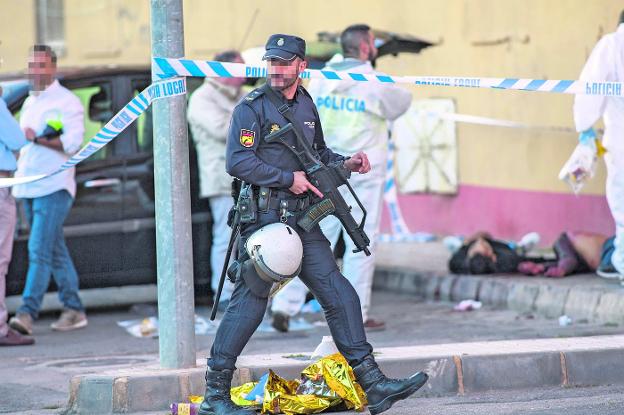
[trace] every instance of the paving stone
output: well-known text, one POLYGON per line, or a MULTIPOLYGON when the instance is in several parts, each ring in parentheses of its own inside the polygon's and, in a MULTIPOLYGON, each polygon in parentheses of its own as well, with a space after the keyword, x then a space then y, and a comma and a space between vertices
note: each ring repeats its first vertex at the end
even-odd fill
POLYGON ((74 397, 69 397, 72 404, 68 409, 67 414, 105 414, 112 413, 113 409, 113 378, 105 376, 80 376, 78 388, 69 392, 77 393, 74 397))
POLYGON ((594 289, 589 289, 585 287, 571 287, 563 312, 574 320, 578 320, 585 319, 589 321, 593 321, 595 317, 595 313, 601 296, 604 294, 604 290, 594 289))
POLYGON ((536 312, 548 318, 557 318, 564 314, 564 309, 569 292, 569 287, 561 287, 554 285, 543 285, 539 287, 539 291, 535 303, 535 308, 536 312))
POLYGON ((508 307, 513 310, 523 313, 526 312, 530 312, 534 310, 534 305, 540 288, 536 285, 531 285, 524 283, 514 283, 510 288, 507 300, 508 307))
POLYGON ((420 273, 407 271, 404 271, 400 286, 400 292, 403 293, 412 294, 418 296, 424 296, 425 281, 426 277, 420 273))
POLYGON ((617 383, 624 383, 624 350, 620 349, 604 349, 606 350, 586 351, 574 351, 565 353, 565 362, 567 370, 569 384, 577 386, 602 385, 617 383))
POLYGON ((562 375, 560 356, 559 352, 550 352, 546 353, 531 353, 501 356, 462 356, 463 380, 466 392, 483 391, 502 389, 512 389, 531 388, 541 386, 554 386, 561 385, 562 375))
POLYGON ((601 295, 600 299, 595 311, 595 318, 597 322, 607 323, 624 324, 624 290, 619 290, 615 292, 608 292, 601 295))
POLYGON ((483 278, 479 289, 478 300, 486 304, 495 308, 503 308, 507 307, 507 301, 509 293, 509 288, 510 284, 495 279, 483 278))
POLYGON ((451 293, 454 285, 458 278, 458 276, 451 275, 448 275, 441 277, 441 280, 439 288, 439 301, 452 301, 451 297, 451 293))
POLYGON ((128 402, 127 407, 129 412, 135 412, 152 410, 155 408, 167 408, 172 402, 176 402, 181 395, 179 380, 180 374, 156 375, 133 376, 128 380, 127 395, 128 402))
POLYGON ((481 284, 482 278, 478 277, 468 276, 460 276, 456 281, 452 288, 451 295, 451 300, 456 302, 469 299, 476 300, 479 292, 479 288, 481 284))
POLYGON ((440 286, 442 281, 442 277, 435 275, 431 275, 426 278, 424 291, 424 295, 426 299, 433 300, 440 300, 440 286))

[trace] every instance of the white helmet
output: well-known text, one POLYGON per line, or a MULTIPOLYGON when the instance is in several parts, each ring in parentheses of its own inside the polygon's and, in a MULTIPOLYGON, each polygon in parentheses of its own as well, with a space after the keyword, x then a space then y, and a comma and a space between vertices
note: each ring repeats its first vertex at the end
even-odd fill
POLYGON ((247 240, 245 246, 246 251, 253 262, 257 273, 264 281, 272 283, 281 281, 298 275, 301 269, 303 253, 303 248, 301 240, 296 231, 288 225, 281 223, 274 223, 265 226, 254 232, 247 240))

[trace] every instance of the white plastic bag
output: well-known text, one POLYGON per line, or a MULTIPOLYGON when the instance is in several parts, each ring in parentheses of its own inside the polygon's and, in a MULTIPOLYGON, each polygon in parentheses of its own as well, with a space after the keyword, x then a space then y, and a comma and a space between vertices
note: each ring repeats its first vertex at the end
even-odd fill
POLYGON ((574 150, 571 156, 564 165, 559 174, 559 179, 569 184, 575 194, 578 194, 588 179, 593 178, 596 169, 597 153, 596 141, 592 140, 585 143, 579 143, 574 150))

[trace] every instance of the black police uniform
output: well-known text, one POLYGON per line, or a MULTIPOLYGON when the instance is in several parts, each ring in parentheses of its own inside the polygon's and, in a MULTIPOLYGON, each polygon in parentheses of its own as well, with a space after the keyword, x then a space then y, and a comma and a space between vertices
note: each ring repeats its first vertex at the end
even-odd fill
MULTIPOLYGON (((227 139, 226 168, 229 174, 254 185, 272 188, 271 197, 289 201, 289 215, 286 223, 297 231, 303 243, 303 263, 299 278, 305 283, 324 309, 329 327, 337 347, 351 364, 356 364, 372 353, 372 348, 366 339, 358 295, 346 278, 339 272, 328 241, 317 225, 310 233, 304 231, 295 224, 306 202, 287 190, 293 184, 293 172, 303 170, 293 153, 282 144, 265 142, 263 137, 288 123, 266 96, 265 85, 246 96, 234 110, 227 139), (299 198, 299 203, 292 203, 299 198)), ((222 321, 216 334, 208 364, 211 370, 234 369, 237 358, 264 316, 268 300, 252 292, 243 279, 239 277, 222 321)), ((318 113, 312 99, 301 85, 290 102, 278 91, 279 97, 290 106, 293 115, 311 146, 317 150, 323 162, 327 163, 344 158, 326 147, 318 113)), ((265 225, 280 221, 281 210, 271 208, 258 212, 257 223, 242 225, 239 249, 243 256, 245 240, 255 231, 265 225)), ((287 51, 292 44, 290 36, 276 35, 275 43, 282 39, 282 49, 273 52, 287 51)), ((292 132, 286 139, 294 143, 296 139, 292 132)), ((272 51, 268 46, 267 55, 272 51)))
MULTIPOLYGON (((421 372, 402 380, 388 379, 380 370, 372 355, 372 347, 366 340, 359 299, 355 290, 338 269, 329 244, 318 225, 309 232, 305 232, 295 223, 306 205, 307 196, 297 196, 287 190, 293 184, 293 172, 302 169, 294 155, 284 145, 264 142, 265 136, 288 123, 268 98, 265 89, 258 89, 244 98, 234 111, 227 139, 226 166, 228 173, 258 187, 270 188, 271 200, 259 207, 257 221, 241 225, 240 256, 245 256, 244 244, 252 233, 263 226, 283 220, 300 235, 303 245, 303 262, 299 277, 316 297, 323 308, 333 338, 338 348, 351 366, 358 382, 366 393, 370 414, 376 415, 389 409, 393 403, 411 395, 427 381, 427 375, 421 372), (279 207, 285 204, 288 208, 287 214, 279 207)), ((253 415, 254 411, 239 407, 230 400, 230 387, 237 358, 263 318, 266 309, 269 284, 248 276, 238 278, 227 309, 216 334, 208 364, 205 395, 198 415, 253 415)), ((299 125, 310 145, 317 150, 323 162, 327 163, 344 158, 326 147, 318 114, 312 100, 303 87, 299 87, 290 103, 278 92, 281 102, 290 106, 294 119, 299 125)), ((272 35, 267 43, 265 58, 289 60, 305 54, 305 42, 300 38, 284 35, 272 35)), ((295 135, 286 138, 294 143, 295 135)))

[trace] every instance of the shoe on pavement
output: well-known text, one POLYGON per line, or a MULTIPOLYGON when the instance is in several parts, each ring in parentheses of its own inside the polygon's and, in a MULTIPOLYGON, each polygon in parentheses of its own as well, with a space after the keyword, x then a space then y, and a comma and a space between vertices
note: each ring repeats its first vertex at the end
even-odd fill
POLYGON ((33 319, 31 315, 27 313, 18 313, 9 320, 9 326, 21 334, 26 335, 32 335, 33 319))
POLYGON ((386 411, 396 402, 407 398, 423 386, 428 381, 428 375, 423 372, 418 372, 406 379, 392 379, 388 378, 383 374, 372 356, 369 356, 360 363, 352 367, 357 381, 365 392, 367 398, 369 411, 372 415, 376 415, 386 411))
POLYGON ((219 371, 208 368, 206 374, 206 388, 203 400, 198 411, 198 415, 256 415, 255 410, 251 410, 237 405, 231 400, 230 390, 232 381, 233 371, 226 369, 219 371))
POLYGON ((596 274, 601 277, 607 279, 612 279, 616 280, 618 279, 622 279, 622 275, 611 265, 610 265, 606 267, 600 267, 596 270, 596 274))
POLYGON ((280 312, 275 312, 273 313, 272 322, 272 327, 279 332, 283 332, 284 333, 289 331, 289 317, 287 314, 280 312))
POLYGON ((79 311, 71 309, 65 309, 57 321, 51 324, 51 328, 56 331, 69 331, 87 327, 88 321, 84 312, 79 311))
POLYGON ((379 331, 385 330, 386 326, 385 322, 381 321, 382 320, 377 320, 370 318, 369 318, 364 322, 364 326, 365 330, 370 332, 379 331))
POLYGON ((25 336, 14 330, 10 328, 9 329, 6 336, 0 337, 0 346, 17 346, 30 345, 34 344, 34 338, 29 336, 25 336))

